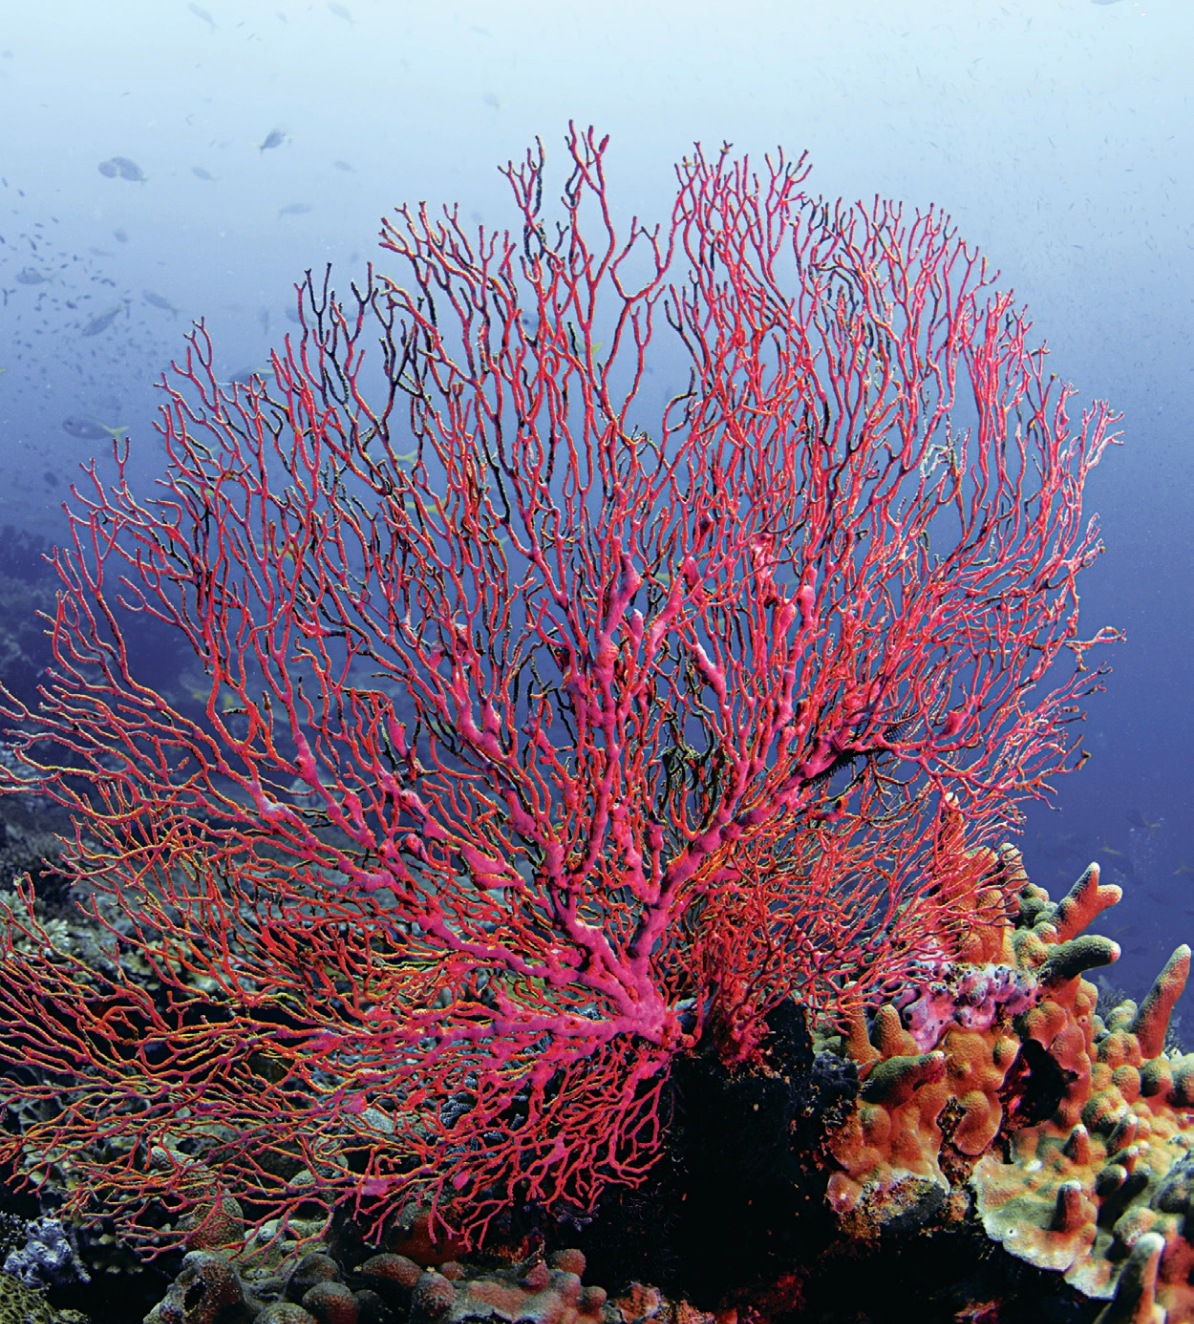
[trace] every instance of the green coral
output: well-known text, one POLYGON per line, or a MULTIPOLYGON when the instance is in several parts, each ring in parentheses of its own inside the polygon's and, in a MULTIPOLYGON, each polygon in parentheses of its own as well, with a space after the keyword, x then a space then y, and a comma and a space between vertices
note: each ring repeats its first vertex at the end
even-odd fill
POLYGON ((57 1310, 39 1293, 8 1274, 0 1273, 0 1324, 88 1324, 88 1317, 75 1310, 57 1310))

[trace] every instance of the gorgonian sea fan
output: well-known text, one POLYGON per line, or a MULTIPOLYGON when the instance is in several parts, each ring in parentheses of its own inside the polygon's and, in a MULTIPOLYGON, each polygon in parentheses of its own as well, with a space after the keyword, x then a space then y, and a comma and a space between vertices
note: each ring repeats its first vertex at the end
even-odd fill
POLYGON ((96 1202, 143 1242, 177 1240, 220 1190, 240 1197, 255 1220, 348 1203, 372 1225, 415 1198, 474 1239, 512 1203, 590 1210, 606 1183, 640 1181, 659 1150, 668 1062, 703 1039, 732 1067, 757 1060, 770 1010, 787 997, 832 1017, 925 954, 948 952, 977 903, 1002 908, 964 842, 988 840, 1079 753, 1070 723, 1096 678, 1078 625, 1077 576, 1100 549, 1080 510, 1085 478, 1111 439, 1108 409, 1092 405, 1075 427, 1019 312, 939 212, 829 203, 804 192, 805 163, 770 158, 758 174, 727 150, 683 161, 669 220, 616 228, 601 140, 573 132, 560 210, 544 207, 542 153, 508 169, 515 231, 467 234, 456 213, 401 209, 383 231, 388 269, 339 299, 311 278, 299 291, 300 332, 246 386, 222 387, 202 328, 166 385, 164 476, 141 494, 119 446, 114 471, 92 465, 74 495, 52 630, 55 662, 37 709, 6 701, 22 770, 2 774, 8 792, 26 791, 30 773, 76 820, 65 864, 112 935, 113 961, 98 971, 53 944, 30 913, 10 925, 0 976, 0 1054, 20 1120, 0 1152, 24 1173, 53 1160, 70 1167, 74 1207, 96 1202), (151 623, 193 656, 199 697, 156 679, 139 639, 151 623))

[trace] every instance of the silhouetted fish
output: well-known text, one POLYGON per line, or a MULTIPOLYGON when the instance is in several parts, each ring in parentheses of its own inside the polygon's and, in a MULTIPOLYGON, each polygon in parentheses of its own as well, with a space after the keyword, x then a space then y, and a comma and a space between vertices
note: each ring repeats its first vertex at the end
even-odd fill
POLYGON ((75 416, 70 416, 63 420, 61 426, 63 431, 76 439, 92 441, 101 440, 112 435, 113 431, 87 418, 75 416))
POLYGON ((98 169, 105 177, 112 178, 118 177, 135 182, 146 182, 147 177, 137 163, 128 158, 117 156, 99 164, 98 169))
POLYGON ((108 329, 116 318, 124 309, 123 303, 111 309, 90 319, 79 333, 83 337, 91 337, 100 334, 108 329))
POLYGON ((31 267, 27 266, 17 273, 15 279, 20 283, 26 285, 37 285, 45 282, 48 279, 42 273, 31 267))
POLYGON ((178 310, 169 300, 153 291, 144 289, 143 294, 144 301, 156 308, 169 312, 175 316, 178 316, 178 310))
POLYGON ((278 213, 279 217, 290 215, 300 215, 309 213, 313 207, 309 204, 298 202, 293 202, 280 208, 278 213))
POLYGON ((228 379, 228 385, 250 386, 256 380, 264 383, 264 374, 266 370, 252 367, 246 367, 232 373, 228 379))
POLYGON ((199 179, 205 181, 214 182, 215 178, 211 173, 202 167, 193 165, 192 170, 193 175, 199 179))
POLYGON ((135 182, 145 182, 147 177, 137 164, 128 158, 120 157, 112 157, 112 162, 117 168, 121 178, 135 182))
POLYGON ((216 25, 215 21, 212 16, 207 10, 196 4, 192 3, 188 5, 188 11, 201 20, 209 25, 209 29, 214 32, 216 25))
POLYGON ((279 147, 285 141, 286 135, 284 131, 280 129, 273 129, 259 146, 259 152, 279 147))

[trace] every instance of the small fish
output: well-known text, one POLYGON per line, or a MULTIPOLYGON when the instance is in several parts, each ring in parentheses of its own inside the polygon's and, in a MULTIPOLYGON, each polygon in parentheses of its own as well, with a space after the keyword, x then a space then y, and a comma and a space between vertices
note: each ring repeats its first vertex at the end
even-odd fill
POLYGON ((124 309, 125 305, 121 304, 91 318, 80 332, 81 337, 92 337, 100 334, 107 330, 124 309))
POLYGON ((153 291, 148 289, 143 291, 143 297, 145 302, 158 309, 170 312, 173 316, 178 317, 178 310, 169 300, 153 291))
POLYGON ((234 386, 251 386, 255 383, 259 383, 264 387, 265 373, 268 370, 251 367, 245 367, 231 374, 227 384, 234 386))
POLYGON ((269 309, 265 307, 259 307, 257 314, 257 320, 262 329, 263 333, 268 334, 270 328, 271 320, 269 309))
POLYGON ((333 162, 333 167, 341 171, 350 173, 354 172, 354 167, 346 161, 341 159, 338 159, 333 162))
POLYGON ((280 208, 278 212, 278 217, 287 216, 308 214, 312 209, 311 204, 299 202, 292 202, 280 208))
POLYGON ((209 25, 209 31, 214 32, 216 25, 215 21, 212 16, 207 10, 196 4, 192 3, 187 5, 189 12, 196 17, 209 25))
POLYGON ((87 417, 69 416, 61 422, 62 430, 76 439, 92 441, 102 440, 106 438, 117 438, 127 433, 128 429, 123 427, 110 427, 87 417))
POLYGON ((33 267, 27 266, 17 273, 16 279, 19 283, 30 286, 45 283, 47 279, 44 275, 33 267))
POLYGON ((332 14, 340 18, 350 24, 354 24, 355 21, 348 9, 343 4, 334 2, 328 3, 327 7, 332 14))
POLYGON ((113 235, 116 240, 121 243, 126 243, 128 240, 127 232, 120 228, 113 230, 113 235))
POLYGON ((280 129, 273 129, 259 146, 259 152, 262 152, 279 147, 286 141, 286 135, 284 131, 280 129))
POLYGON ((192 166, 192 173, 195 177, 203 181, 214 182, 216 177, 204 168, 200 166, 192 166))
POLYGON ((101 174, 108 178, 115 178, 119 173, 119 169, 113 160, 108 160, 98 164, 98 169, 101 174))
POLYGON ((146 182, 147 177, 137 164, 128 158, 120 157, 113 157, 110 162, 116 166, 121 178, 127 180, 135 182, 146 182))

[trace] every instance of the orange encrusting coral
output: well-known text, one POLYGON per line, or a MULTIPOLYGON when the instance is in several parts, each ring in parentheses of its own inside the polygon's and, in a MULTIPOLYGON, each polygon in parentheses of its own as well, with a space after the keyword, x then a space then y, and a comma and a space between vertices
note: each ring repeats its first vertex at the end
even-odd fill
POLYGON ((986 1008, 988 1024, 966 1029, 949 1020, 951 991, 974 986, 979 976, 962 961, 928 969, 929 989, 945 1007, 926 1017, 920 1003, 889 1003, 874 1011, 869 1029, 858 1012, 839 1046, 858 1065, 862 1086, 857 1107, 828 1140, 836 1170, 828 1182, 827 1200, 852 1235, 872 1235, 891 1225, 962 1217, 973 1206, 987 1233, 1015 1257, 1064 1274, 1067 1282, 1090 1297, 1112 1299, 1103 1321, 1194 1319, 1194 1250, 1185 1228, 1194 1225, 1194 1055, 1165 1050, 1170 1016, 1189 974, 1190 948, 1179 947, 1140 1006, 1126 1001, 1103 1017, 1096 1012, 1097 990, 1081 973, 1118 957, 1116 943, 1083 932, 1122 892, 1103 883, 1094 864, 1058 905, 1026 879, 1018 851, 1006 846, 988 857, 988 881, 1019 885, 1020 915, 1000 933, 997 953, 991 929, 979 929, 967 953, 990 963, 1027 1006, 986 1008))

